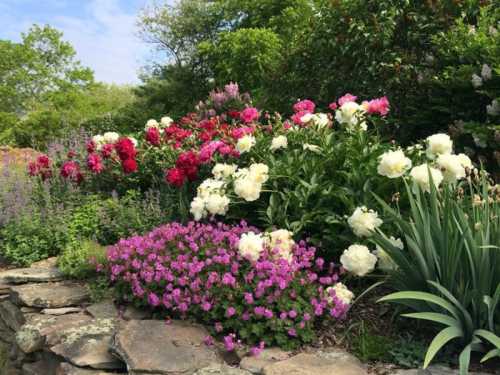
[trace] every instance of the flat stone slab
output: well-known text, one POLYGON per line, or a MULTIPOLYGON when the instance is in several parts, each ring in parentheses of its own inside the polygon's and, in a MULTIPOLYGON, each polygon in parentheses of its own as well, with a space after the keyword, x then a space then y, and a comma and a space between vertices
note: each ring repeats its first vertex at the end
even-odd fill
POLYGON ((82 312, 82 309, 77 307, 67 307, 63 308, 56 308, 52 309, 48 308, 41 311, 42 314, 51 315, 56 315, 56 316, 60 315, 64 315, 72 313, 77 313, 82 312))
POLYGON ((286 360, 291 356, 291 352, 286 352, 278 348, 267 348, 262 351, 259 356, 247 356, 242 359, 240 363, 240 367, 254 374, 262 374, 263 368, 278 361, 286 360))
POLYGON ((57 263, 57 257, 50 257, 52 258, 47 258, 47 259, 32 263, 30 267, 31 268, 51 268, 56 267, 57 263))
POLYGON ((22 312, 18 307, 7 300, 0 303, 0 318, 8 327, 14 331, 19 330, 21 326, 25 323, 25 319, 22 312))
POLYGON ((80 284, 71 282, 58 282, 56 283, 46 283, 30 284, 14 286, 11 289, 11 294, 12 300, 18 304, 30 307, 47 308, 60 308, 78 305, 89 300, 89 293, 86 287, 80 284))
POLYGON ((162 375, 173 375, 181 374, 190 375, 201 369, 211 365, 221 363, 221 360, 213 349, 206 346, 203 339, 209 334, 204 328, 179 321, 175 321, 168 325, 164 321, 154 320, 133 320, 124 323, 115 336, 112 350, 126 362, 130 374, 152 373, 162 375))
MULTIPOLYGON (((408 369, 406 370, 400 369, 390 373, 396 375, 458 375, 459 371, 455 369, 452 369, 446 366, 440 365, 433 365, 425 369, 408 369)), ((492 374, 473 372, 469 372, 470 375, 492 375, 492 374)))
POLYGON ((201 369, 196 371, 193 375, 251 375, 251 372, 241 369, 231 367, 224 364, 216 364, 201 369))
POLYGON ((1 272, 0 273, 0 284, 21 284, 30 283, 51 282, 58 281, 62 280, 63 276, 61 272, 57 268, 53 267, 47 268, 27 268, 13 269, 1 272))
POLYGON ((84 369, 76 367, 68 363, 62 363, 59 367, 56 372, 56 375, 104 375, 119 374, 114 372, 112 373, 99 370, 84 369))
POLYGON ((117 318, 119 314, 118 310, 114 304, 112 300, 105 300, 98 303, 90 305, 85 310, 95 318, 106 319, 106 318, 110 319, 117 318))
POLYGON ((277 362, 267 366, 263 370, 264 375, 345 375, 367 375, 366 371, 359 363, 357 359, 347 354, 343 357, 338 356, 337 359, 330 359, 326 357, 315 354, 301 353, 286 360, 277 362))

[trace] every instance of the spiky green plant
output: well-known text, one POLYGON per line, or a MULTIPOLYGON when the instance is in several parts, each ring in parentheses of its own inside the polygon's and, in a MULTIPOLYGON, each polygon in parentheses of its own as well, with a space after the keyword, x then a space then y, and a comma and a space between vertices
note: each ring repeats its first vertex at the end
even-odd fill
POLYGON ((440 349, 453 340, 458 341, 462 348, 459 358, 460 374, 467 374, 472 350, 483 352, 482 362, 500 355, 500 211, 497 187, 492 187, 484 174, 475 184, 469 179, 469 191, 466 195, 460 187, 448 185, 438 191, 432 182, 430 192, 426 193, 415 187, 406 186, 410 207, 407 218, 377 198, 396 225, 408 248, 402 250, 393 245, 382 231, 373 236, 373 241, 387 252, 396 265, 390 276, 391 283, 396 292, 381 298, 380 301, 399 302, 416 311, 402 316, 430 321, 447 326, 434 337, 427 351, 424 362, 425 369, 440 349))

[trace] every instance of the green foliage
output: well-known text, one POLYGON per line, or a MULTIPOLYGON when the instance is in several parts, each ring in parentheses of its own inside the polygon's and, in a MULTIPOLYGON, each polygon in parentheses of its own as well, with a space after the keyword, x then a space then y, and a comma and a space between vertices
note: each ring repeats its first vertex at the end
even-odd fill
POLYGON ((67 246, 68 242, 64 218, 55 213, 44 214, 36 213, 22 216, 16 220, 7 223, 4 227, 0 228, 0 251, 7 260, 17 265, 24 266, 49 257, 57 255, 67 246))
POLYGON ((351 343, 353 351, 360 360, 364 362, 373 361, 387 360, 390 348, 392 348, 393 343, 391 339, 385 336, 379 335, 374 333, 367 327, 365 322, 361 321, 359 324, 358 331, 354 333, 354 337, 351 343))
POLYGON ((88 280, 88 285, 90 296, 91 302, 96 303, 102 301, 113 294, 113 290, 110 284, 108 277, 104 275, 88 280))
POLYGON ((414 195, 407 185, 407 189, 411 210, 407 219, 378 199, 395 222, 407 245, 408 250, 401 250, 389 242, 385 234, 376 234, 372 240, 388 253, 398 267, 391 274, 392 285, 398 291, 385 297, 380 300, 402 302, 416 312, 403 315, 411 318, 427 320, 447 326, 434 339, 428 349, 424 363, 425 368, 440 349, 450 341, 458 339, 461 345, 460 363, 461 373, 466 373, 469 365, 471 351, 485 352, 493 347, 483 358, 484 360, 495 355, 500 347, 500 311, 497 306, 500 301, 500 253, 498 243, 500 236, 500 209, 496 189, 490 186, 484 175, 477 184, 470 183, 470 196, 457 196, 458 191, 446 185, 439 193, 431 182, 430 195, 417 189, 414 195))
POLYGON ((82 279, 90 277, 96 273, 96 264, 105 264, 106 258, 105 248, 94 241, 85 240, 77 243, 70 244, 62 253, 58 258, 58 266, 64 275, 73 278, 82 279))
POLYGON ((392 362, 397 365, 406 368, 418 368, 421 364, 424 358, 426 352, 427 346, 423 341, 416 338, 408 334, 399 338, 397 341, 395 341, 389 350, 390 357, 392 362))

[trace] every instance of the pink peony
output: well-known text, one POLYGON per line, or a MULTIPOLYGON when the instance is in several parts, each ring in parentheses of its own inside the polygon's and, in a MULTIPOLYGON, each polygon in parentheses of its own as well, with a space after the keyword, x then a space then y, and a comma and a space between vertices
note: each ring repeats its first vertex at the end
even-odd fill
POLYGON ((315 103, 310 100, 306 99, 298 102, 294 104, 293 108, 294 112, 297 112, 314 113, 315 107, 315 103))
POLYGON ((345 95, 338 99, 338 105, 341 106, 345 104, 345 103, 352 102, 356 101, 357 97, 349 93, 345 94, 345 95))
POLYGON ((90 170, 95 173, 98 174, 102 172, 104 168, 102 161, 99 155, 94 153, 92 153, 88 155, 87 161, 87 165, 90 170))
POLYGON ((389 112, 389 109, 390 105, 388 100, 386 96, 368 101, 363 103, 367 108, 367 112, 371 114, 378 114, 382 116, 386 116, 389 112))
POLYGON ((245 108, 240 114, 240 119, 245 123, 250 123, 259 118, 259 113, 257 109, 253 107, 248 107, 250 108, 245 108))

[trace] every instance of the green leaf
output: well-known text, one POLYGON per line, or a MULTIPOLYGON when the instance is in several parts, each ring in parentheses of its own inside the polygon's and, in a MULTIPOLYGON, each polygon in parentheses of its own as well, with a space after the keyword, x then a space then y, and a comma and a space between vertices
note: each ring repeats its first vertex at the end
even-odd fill
POLYGON ((450 326, 455 326, 460 327, 460 322, 448 315, 443 314, 439 313, 427 312, 420 312, 418 313, 414 313, 402 314, 403 317, 419 319, 432 321, 436 322, 450 326))
POLYGON ((460 375, 468 375, 468 371, 470 362, 470 357, 472 348, 472 344, 468 344, 463 350, 460 354, 459 357, 459 369, 460 375))
POLYGON ((444 329, 439 333, 435 337, 431 343, 426 354, 423 368, 426 369, 439 350, 450 341, 456 338, 462 337, 463 332, 460 328, 453 326, 455 327, 448 327, 444 329))
POLYGON ((500 349, 500 337, 496 335, 492 332, 482 329, 479 329, 475 331, 474 330, 474 335, 485 339, 495 346, 496 348, 500 349))
POLYGON ((482 363, 492 358, 496 357, 500 357, 500 349, 493 349, 489 351, 480 361, 482 363))

